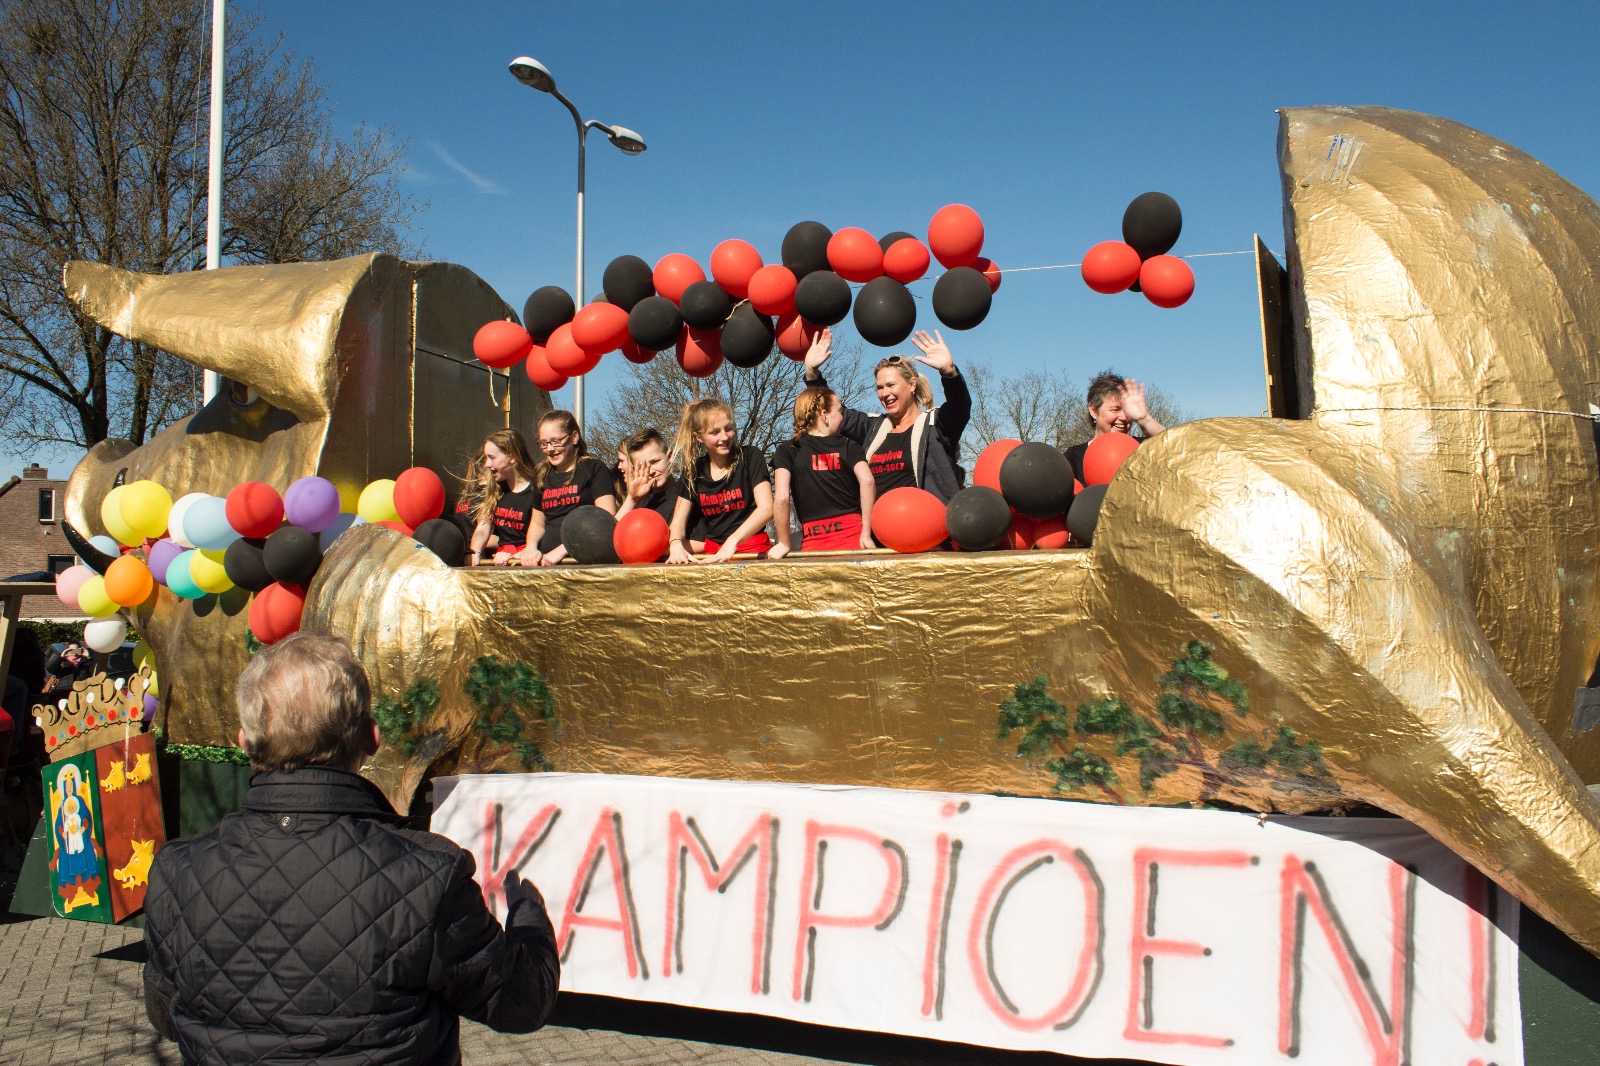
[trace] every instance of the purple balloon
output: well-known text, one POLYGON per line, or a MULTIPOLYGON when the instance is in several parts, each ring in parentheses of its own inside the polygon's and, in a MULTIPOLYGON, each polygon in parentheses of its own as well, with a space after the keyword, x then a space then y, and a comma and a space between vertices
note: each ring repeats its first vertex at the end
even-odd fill
POLYGON ((283 497, 286 518, 292 524, 310 533, 320 533, 329 528, 340 513, 340 499, 337 489, 329 480, 316 476, 307 476, 299 479, 290 485, 283 497))
POLYGON ((159 707, 159 701, 158 697, 147 693, 143 698, 143 713, 142 718, 143 722, 148 723, 152 720, 159 707))
POLYGON ((163 586, 167 584, 167 571, 173 559, 186 550, 170 539, 164 537, 150 548, 148 556, 148 566, 155 581, 163 586))

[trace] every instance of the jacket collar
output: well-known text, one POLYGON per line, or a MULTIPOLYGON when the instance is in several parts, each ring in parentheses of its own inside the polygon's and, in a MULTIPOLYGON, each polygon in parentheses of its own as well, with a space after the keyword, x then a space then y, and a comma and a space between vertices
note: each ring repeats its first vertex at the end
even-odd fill
POLYGON ((294 771, 256 773, 251 780, 251 786, 242 801, 243 809, 257 812, 344 814, 375 817, 399 823, 405 821, 393 809, 380 790, 360 775, 344 770, 326 767, 305 767, 294 771))

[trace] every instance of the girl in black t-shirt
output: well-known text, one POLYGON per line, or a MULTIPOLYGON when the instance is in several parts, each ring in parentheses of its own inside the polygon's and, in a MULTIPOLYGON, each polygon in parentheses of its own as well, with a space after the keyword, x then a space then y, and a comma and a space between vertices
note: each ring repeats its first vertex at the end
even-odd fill
POLYGON ((527 549, 529 528, 536 505, 532 479, 536 471, 523 438, 515 429, 500 429, 489 434, 483 446, 481 490, 477 499, 475 528, 470 543, 469 565, 480 565, 493 540, 493 563, 502 565, 515 561, 527 549))
POLYGON ((611 469, 602 461, 590 455, 576 420, 569 411, 553 410, 545 413, 538 423, 538 444, 541 454, 534 477, 537 505, 530 524, 529 542, 535 546, 521 556, 522 565, 555 565, 568 553, 560 537, 565 515, 581 505, 594 504, 615 515, 617 506, 612 486, 611 469))
POLYGON ((762 553, 772 546, 764 528, 772 515, 772 490, 765 461, 759 449, 739 446, 731 408, 720 399, 709 398, 686 405, 674 443, 673 462, 682 473, 672 524, 668 563, 685 564, 695 562, 692 551, 711 553, 701 562, 714 563, 726 561, 736 553, 762 553), (704 522, 706 540, 691 542, 686 532, 697 517, 704 522))
POLYGON ((777 543, 769 557, 777 560, 791 551, 790 511, 791 497, 801 525, 803 551, 872 549, 875 545, 871 536, 870 515, 876 496, 873 473, 859 444, 840 435, 844 412, 838 397, 831 389, 815 386, 804 389, 794 404, 795 438, 779 446, 773 460, 777 543))

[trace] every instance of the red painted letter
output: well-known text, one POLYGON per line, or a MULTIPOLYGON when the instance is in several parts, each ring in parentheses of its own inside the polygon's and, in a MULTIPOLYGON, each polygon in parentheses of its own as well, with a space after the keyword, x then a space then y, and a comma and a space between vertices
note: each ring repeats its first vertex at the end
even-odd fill
POLYGON ((584 926, 621 932, 629 977, 649 976, 643 957, 636 912, 629 882, 627 857, 622 842, 621 817, 609 807, 601 811, 577 868, 568 894, 557 934, 557 945, 564 962, 569 954, 575 927, 584 926), (605 918, 578 913, 586 900, 603 852, 608 862, 617 906, 618 918, 605 918))
POLYGON ((814 964, 816 930, 822 927, 884 929, 896 919, 903 903, 906 883, 906 861, 904 851, 895 843, 869 831, 851 826, 831 825, 808 821, 806 828, 806 862, 802 877, 794 970, 793 999, 810 1001, 814 964), (847 916, 825 914, 821 910, 824 868, 823 854, 830 840, 853 840, 869 845, 885 862, 887 874, 882 894, 876 907, 868 914, 847 916))
POLYGON ((669 864, 662 969, 666 976, 682 971, 682 910, 686 881, 686 857, 692 855, 707 889, 722 892, 745 866, 752 851, 755 855, 754 924, 752 935, 752 994, 766 994, 770 981, 772 882, 776 867, 775 839, 779 822, 769 813, 762 814, 727 854, 727 865, 721 867, 698 831, 693 818, 686 820, 675 810, 669 815, 667 852, 669 864))

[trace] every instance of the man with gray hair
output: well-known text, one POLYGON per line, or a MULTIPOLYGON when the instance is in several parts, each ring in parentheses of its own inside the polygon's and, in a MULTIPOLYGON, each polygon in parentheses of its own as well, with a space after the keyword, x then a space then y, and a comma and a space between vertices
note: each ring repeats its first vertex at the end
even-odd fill
POLYGON ((145 985, 146 1011, 159 1033, 178 1042, 184 1063, 458 1064, 460 1015, 505 1032, 531 1032, 544 1024, 556 1000, 559 964, 551 925, 538 889, 511 873, 504 883, 509 907, 504 931, 487 909, 470 854, 443 837, 406 828, 379 791, 356 772, 379 747, 366 674, 343 640, 302 632, 257 652, 237 684, 241 745, 256 772, 241 810, 204 834, 170 843, 158 853, 148 878, 145 985))

